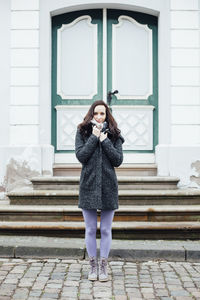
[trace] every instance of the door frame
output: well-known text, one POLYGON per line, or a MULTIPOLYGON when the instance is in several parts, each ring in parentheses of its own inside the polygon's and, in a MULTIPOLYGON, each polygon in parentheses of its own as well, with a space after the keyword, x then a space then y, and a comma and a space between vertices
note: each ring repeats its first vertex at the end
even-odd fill
POLYGON ((73 11, 85 9, 103 8, 122 9, 147 13, 158 16, 158 69, 158 85, 159 93, 158 97, 159 101, 159 144, 170 144, 170 33, 170 1, 150 0, 146 4, 146 0, 140 0, 140 4, 138 6, 138 0, 124 0, 118 1, 104 0, 103 4, 99 1, 90 0, 86 1, 77 1, 75 6, 73 0, 64 0, 60 2, 52 0, 42 0, 40 3, 40 97, 39 143, 44 144, 51 144, 51 16, 73 11))
MULTIPOLYGON (((146 120, 149 124, 146 139, 147 147, 142 147, 138 149, 133 144, 133 149, 124 148, 124 153, 155 153, 155 147, 158 143, 158 67, 157 63, 158 59, 157 54, 157 17, 147 14, 124 10, 108 9, 84 10, 67 13, 52 17, 52 143, 55 148, 55 153, 69 153, 72 151, 71 140, 71 135, 69 138, 69 145, 66 149, 63 144, 63 134, 61 134, 62 129, 60 127, 65 118, 63 110, 71 110, 71 105, 73 109, 71 113, 76 115, 75 108, 80 112, 80 106, 85 112, 85 105, 93 103, 83 95, 83 99, 72 97, 63 98, 62 93, 58 92, 59 69, 60 64, 59 57, 59 32, 63 27, 67 27, 75 23, 79 20, 85 19, 87 15, 93 24, 97 24, 97 32, 98 46, 97 55, 98 59, 97 66, 97 93, 92 98, 92 102, 96 99, 102 99, 102 94, 107 95, 108 90, 113 90, 112 82, 113 70, 113 36, 113 25, 118 24, 120 16, 129 18, 142 27, 151 31, 150 48, 149 48, 151 56, 150 81, 152 88, 151 94, 141 97, 125 98, 123 101, 114 97, 112 105, 114 112, 119 113, 114 110, 124 111, 126 116, 127 112, 126 107, 133 112, 129 115, 134 114, 137 120, 138 116, 136 111, 145 113, 146 120), (101 84, 103 80, 105 85, 101 84)), ((107 102, 106 96, 104 101, 107 102)))

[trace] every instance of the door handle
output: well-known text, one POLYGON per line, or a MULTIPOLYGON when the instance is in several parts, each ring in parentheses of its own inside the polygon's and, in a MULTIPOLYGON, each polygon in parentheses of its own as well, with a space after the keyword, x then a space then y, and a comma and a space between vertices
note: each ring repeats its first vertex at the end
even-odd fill
POLYGON ((109 91, 107 95, 107 101, 109 106, 110 106, 112 99, 112 95, 119 93, 118 92, 118 90, 116 90, 113 92, 109 91))

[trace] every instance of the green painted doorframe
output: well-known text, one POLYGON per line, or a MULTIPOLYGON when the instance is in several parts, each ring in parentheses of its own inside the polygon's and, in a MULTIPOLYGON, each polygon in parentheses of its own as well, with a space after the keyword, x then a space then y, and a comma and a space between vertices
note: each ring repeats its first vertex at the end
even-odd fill
POLYGON ((97 89, 98 91, 96 95, 94 95, 92 101, 99 100, 97 99, 102 99, 103 93, 102 95, 103 73, 102 53, 103 43, 103 26, 102 22, 103 14, 102 8, 97 10, 86 10, 73 12, 60 15, 56 16, 52 18, 52 78, 52 129, 51 142, 55 149, 55 153, 72 152, 72 150, 57 150, 57 130, 56 126, 57 122, 55 105, 91 105, 91 99, 62 99, 60 95, 57 95, 57 30, 62 27, 62 24, 68 24, 72 22, 81 16, 85 15, 89 15, 92 19, 92 23, 98 25, 98 51, 97 58, 98 56, 97 77, 97 83, 98 81, 97 89))
POLYGON ((107 87, 108 91, 112 91, 112 24, 118 24, 118 18, 122 15, 124 15, 132 18, 141 24, 147 24, 152 31, 152 44, 153 50, 152 48, 153 62, 152 66, 153 68, 153 73, 152 77, 153 81, 153 94, 146 99, 126 99, 120 100, 113 94, 112 101, 112 105, 153 105, 155 108, 153 112, 153 150, 132 150, 127 152, 150 153, 155 152, 155 147, 158 143, 158 26, 157 17, 150 15, 142 13, 123 10, 113 10, 107 9, 107 49, 108 47, 107 56, 107 87))
POLYGON ((127 152, 142 153, 154 153, 155 147, 158 143, 158 25, 156 17, 147 14, 123 10, 107 10, 107 66, 103 66, 103 10, 101 9, 84 10, 68 13, 56 16, 52 18, 52 144, 55 148, 55 153, 65 153, 72 152, 72 150, 56 150, 57 138, 57 130, 56 126, 57 122, 55 105, 86 105, 91 104, 92 101, 103 98, 103 67, 107 67, 107 91, 112 90, 112 24, 117 24, 120 15, 125 15, 131 17, 141 24, 147 24, 150 29, 152 29, 152 38, 153 72, 152 81, 153 79, 153 94, 148 97, 148 99, 126 99, 120 100, 113 96, 112 105, 153 105, 155 108, 153 112, 153 150, 127 150, 127 152), (60 95, 57 95, 57 30, 64 24, 68 24, 83 15, 90 15, 93 23, 98 25, 98 88, 98 92, 92 99, 62 99, 60 95))

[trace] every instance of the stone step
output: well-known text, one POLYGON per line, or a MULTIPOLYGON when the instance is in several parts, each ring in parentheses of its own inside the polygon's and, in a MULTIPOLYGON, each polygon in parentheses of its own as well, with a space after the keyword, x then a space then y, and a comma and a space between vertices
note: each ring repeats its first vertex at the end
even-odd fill
MULTIPOLYGON (((184 240, 189 238, 192 239, 199 239, 200 229, 200 222, 133 222, 112 222, 112 235, 113 239, 117 238, 124 239, 145 239, 143 238, 159 240, 160 239, 178 239, 184 240)), ((25 234, 32 235, 43 235, 47 236, 49 235, 59 237, 57 236, 74 237, 84 237, 85 231, 85 227, 84 222, 16 222, 8 222, 0 222, 0 233, 5 234, 16 234, 21 235, 25 234)), ((99 227, 98 225, 97 237, 99 237, 99 227)))
MULTIPOLYGON (((157 165, 155 164, 125 164, 125 163, 120 166, 121 167, 115 168, 116 172, 117 175, 134 176, 156 176, 157 174, 157 165)), ((80 176, 81 168, 81 164, 58 164, 58 163, 53 165, 53 176, 80 176)))
MULTIPOLYGON (((175 177, 147 176, 139 176, 135 177, 131 176, 118 176, 118 183, 119 189, 142 189, 140 190, 148 189, 146 190, 153 189, 161 189, 159 190, 166 189, 164 190, 171 189, 177 189, 177 185, 180 178, 175 177)), ((79 184, 80 176, 74 176, 62 177, 58 176, 48 177, 43 176, 39 177, 35 177, 31 179, 31 181, 35 190, 76 190, 79 188, 79 184)))
MULTIPOLYGON (((182 205, 164 206, 160 205, 150 206, 133 206, 121 205, 118 210, 115 211, 114 221, 119 222, 139 221, 144 222, 172 222, 183 221, 181 222, 190 221, 200 221, 200 205, 182 205)), ((3 206, 0 206, 0 221, 39 221, 54 222, 69 221, 74 222, 81 221, 83 222, 82 210, 76 206, 72 205, 62 206, 33 206, 25 205, 21 206, 15 205, 8 205, 7 207, 3 206)), ((98 211, 98 221, 100 221, 100 211, 98 211)))
POLYGON ((10 201, 8 200, 0 200, 0 206, 4 205, 2 206, 8 206, 10 203, 10 201))
MULTIPOLYGON (((200 189, 188 189, 164 190, 119 190, 119 204, 122 205, 200 205, 200 189)), ((78 190, 26 190, 21 189, 21 190, 12 191, 7 194, 10 200, 10 205, 78 205, 78 197, 79 193, 78 190)))

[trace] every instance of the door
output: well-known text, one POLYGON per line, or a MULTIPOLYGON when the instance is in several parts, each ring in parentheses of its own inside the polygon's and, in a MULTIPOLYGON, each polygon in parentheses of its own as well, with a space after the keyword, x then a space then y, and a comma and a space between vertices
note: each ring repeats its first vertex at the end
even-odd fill
POLYGON ((148 155, 154 155, 155 146, 158 142, 158 103, 157 28, 157 18, 153 16, 136 12, 121 10, 99 9, 95 10, 86 10, 69 13, 53 17, 52 22, 52 142, 59 162, 67 162, 74 153, 74 139, 77 126, 83 118, 92 102, 101 99, 107 102, 107 92, 119 91, 112 96, 110 106, 125 139, 124 148, 125 156, 129 157, 128 162, 132 162, 133 154, 140 154, 144 163, 148 155))

